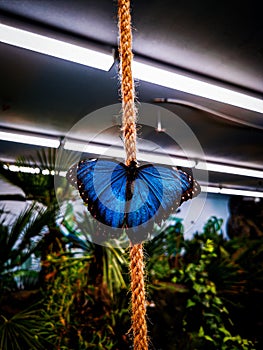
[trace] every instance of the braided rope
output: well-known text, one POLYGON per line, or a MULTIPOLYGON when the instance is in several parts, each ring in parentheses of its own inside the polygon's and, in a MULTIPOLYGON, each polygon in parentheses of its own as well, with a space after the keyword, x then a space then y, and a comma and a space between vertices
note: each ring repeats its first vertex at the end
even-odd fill
MULTIPOLYGON (((132 34, 131 27, 130 4, 130 0, 118 0, 119 29, 120 43, 119 42, 120 60, 121 90, 122 96, 122 127, 126 157, 126 164, 129 165, 132 161, 136 161, 136 109, 134 103, 134 83, 132 73, 132 61, 133 57, 132 50, 132 34)), ((132 304, 132 325, 134 350, 148 350, 146 314, 146 304, 144 280, 144 270, 143 247, 142 243, 131 245, 130 252, 130 274, 131 278, 132 304)))
POLYGON ((129 165, 132 161, 136 161, 136 110, 134 102, 134 83, 132 73, 132 61, 133 57, 132 50, 132 34, 131 27, 130 4, 130 0, 119 0, 118 10, 119 22, 119 36, 120 68, 121 82, 122 104, 123 115, 122 116, 122 127, 126 157, 126 164, 129 165))
POLYGON ((146 321, 146 301, 145 297, 144 274, 143 247, 142 244, 136 244, 130 247, 130 267, 131 279, 132 301, 132 324, 133 334, 134 350, 147 350, 148 348, 147 326, 146 321))

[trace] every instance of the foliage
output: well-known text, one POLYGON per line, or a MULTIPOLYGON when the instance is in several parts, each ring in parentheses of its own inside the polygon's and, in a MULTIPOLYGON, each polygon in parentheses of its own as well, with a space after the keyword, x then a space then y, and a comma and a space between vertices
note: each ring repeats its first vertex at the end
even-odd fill
POLYGON ((42 323, 41 310, 39 309, 34 309, 30 310, 27 310, 17 313, 13 316, 9 318, 5 317, 4 315, 0 315, 0 350, 16 350, 33 349, 44 350, 50 348, 48 343, 44 337, 44 335, 41 335, 40 328, 42 323))
MULTIPOLYGON (((53 344, 55 349, 85 349, 89 348, 96 349, 117 349, 118 333, 118 329, 121 325, 121 320, 127 313, 127 309, 119 309, 102 278, 100 284, 91 281, 92 272, 91 271, 94 267, 94 258, 93 254, 88 254, 78 258, 62 252, 62 254, 56 255, 49 255, 45 264, 50 267, 50 272, 46 277, 47 284, 46 297, 46 305, 44 313, 45 327, 51 331, 47 339, 53 344)), ((119 295, 115 290, 115 297, 119 295)), ((104 248, 104 250, 110 250, 110 248, 104 248)), ((119 343, 124 341, 120 338, 119 343)))
POLYGON ((0 163, 0 175, 10 183, 21 188, 25 194, 25 204, 26 208, 14 222, 4 223, 5 215, 0 223, 0 229, 2 232, 0 238, 1 242, 0 251, 1 255, 0 260, 0 274, 2 273, 1 269, 6 272, 2 276, 2 285, 5 285, 5 289, 9 288, 13 288, 17 285, 13 281, 14 276, 18 280, 21 286, 37 286, 36 281, 42 282, 45 274, 45 269, 41 270, 40 274, 36 273, 34 266, 29 266, 30 262, 33 262, 32 253, 41 259, 45 259, 50 251, 56 251, 61 245, 63 236, 57 223, 60 215, 58 208, 54 187, 54 176, 55 170, 56 150, 51 148, 38 151, 34 156, 18 158, 14 165, 17 167, 24 167, 24 169, 34 168, 38 171, 33 174, 29 172, 12 171, 8 168, 8 164, 0 163), (32 206, 28 205, 33 201, 32 206))
POLYGON ((0 274, 1 278, 0 283, 0 289, 14 288, 18 287, 15 281, 19 276, 32 276, 35 271, 28 271, 28 269, 23 269, 24 264, 35 254, 41 250, 42 240, 45 228, 48 223, 53 220, 52 217, 53 211, 44 208, 39 206, 35 203, 34 203, 29 206, 11 223, 7 220, 7 215, 3 214, 2 215, 0 223, 0 274))
POLYGON ((127 343, 125 335, 129 326, 127 294, 128 264, 125 250, 114 241, 104 246, 98 245, 92 242, 90 232, 94 232, 93 220, 89 220, 88 214, 80 214, 77 220, 69 203, 65 212, 65 219, 61 224, 66 235, 64 239, 67 249, 62 249, 58 252, 49 254, 43 264, 46 271, 45 275, 46 283, 45 291, 46 305, 44 313, 45 326, 50 332, 48 338, 53 345, 55 349, 84 349, 88 348, 101 349, 118 349, 121 343, 126 349, 127 343))
POLYGON ((44 328, 45 337, 55 349, 85 349, 89 347, 96 349, 115 349, 117 337, 120 343, 125 342, 123 335, 127 329, 120 333, 123 319, 127 318, 127 304, 123 297, 122 290, 127 290, 126 282, 123 272, 127 268, 126 253, 121 247, 111 246, 109 243, 107 247, 94 244, 89 239, 90 226, 83 225, 90 222, 86 216, 81 220, 77 220, 73 217, 69 220, 72 213, 69 208, 66 212, 67 220, 62 220, 62 226, 67 229, 67 236, 63 237, 63 242, 58 241, 56 249, 42 242, 42 246, 48 254, 42 254, 45 259, 42 264, 42 269, 45 280, 44 289, 45 307, 42 311, 42 319, 40 329, 44 328), (119 310, 120 304, 115 302, 116 295, 120 296, 120 302, 124 299, 123 306, 119 310), (78 227, 72 228, 68 223, 78 221, 78 227), (81 231, 79 235, 76 231, 77 228, 81 231))
POLYGON ((172 221, 172 225, 168 225, 164 228, 157 229, 155 234, 153 238, 149 241, 144 244, 144 246, 146 253, 146 257, 149 257, 147 263, 147 270, 152 281, 154 284, 154 280, 170 280, 170 272, 172 265, 172 261, 177 259, 182 249, 182 242, 184 241, 183 232, 183 227, 182 220, 178 219, 172 221))
MULTIPOLYGON (((58 222, 58 214, 54 189, 55 151, 40 152, 35 159, 20 159, 17 164, 34 166, 40 169, 40 174, 13 173, 0 164, 0 174, 4 175, 8 180, 22 188, 27 199, 33 199, 43 205, 34 204, 26 209, 19 217, 10 224, 5 221, 5 210, 0 208, 0 290, 9 292, 1 295, 0 306, 0 348, 6 350, 8 341, 8 349, 80 349, 128 349, 129 340, 126 334, 130 326, 128 288, 129 284, 126 252, 114 242, 106 247, 94 244, 91 233, 96 231, 87 211, 76 218, 70 201, 62 218, 58 222), (39 294, 29 291, 27 302, 23 299, 26 294, 21 295, 20 309, 16 309, 19 292, 24 292, 25 286, 37 288, 36 280, 42 281, 42 296, 44 301, 39 309, 19 311, 32 301, 40 300, 39 294), (42 268, 40 272, 32 268, 32 255, 41 256, 42 268), (3 303, 8 303, 12 312, 4 311, 3 303), (49 170, 49 175, 43 175, 42 170, 49 170)), ((195 233, 191 239, 185 240, 183 234, 183 222, 177 218, 170 220, 165 227, 156 231, 152 240, 144 244, 147 261, 149 334, 155 348, 162 350, 197 350, 201 349, 244 350, 253 350, 260 339, 262 331, 260 327, 262 310, 263 270, 263 255, 262 234, 254 228, 253 231, 261 234, 250 237, 241 233, 226 240, 221 230, 222 220, 213 217, 208 220, 202 233, 195 233)), ((60 193, 62 199, 65 193, 60 193)))
POLYGON ((190 263, 184 269, 176 270, 177 277, 172 278, 173 283, 179 281, 187 286, 190 291, 193 291, 192 295, 187 299, 186 312, 184 319, 184 328, 187 332, 191 331, 191 341, 194 347, 210 349, 241 349, 245 350, 250 349, 255 349, 252 342, 241 338, 240 335, 233 336, 231 333, 232 323, 229 317, 229 313, 220 297, 218 295, 215 284, 209 278, 207 268, 211 263, 213 259, 217 257, 214 247, 214 242, 208 238, 202 248, 202 253, 198 264, 190 263), (197 330, 191 328, 190 321, 193 316, 200 320, 197 330))
MULTIPOLYGON (((121 247, 122 241, 113 239, 105 241, 103 246, 92 242, 92 233, 96 232, 94 225, 94 220, 88 212, 78 213, 78 217, 76 217, 71 203, 68 202, 62 223, 66 237, 63 240, 67 242, 69 250, 75 249, 79 249, 80 253, 89 254, 91 257, 92 265, 89 273, 91 282, 98 284, 102 283, 107 286, 108 291, 111 297, 113 297, 115 292, 118 292, 122 289, 127 288, 127 278, 124 277, 123 273, 128 264, 125 250, 121 247)), ((126 269, 125 274, 127 275, 128 271, 126 269)))
POLYGON ((56 198, 54 188, 54 174, 56 154, 56 150, 51 148, 45 150, 43 149, 37 152, 35 156, 26 158, 24 157, 20 157, 16 160, 15 165, 19 167, 30 167, 39 169, 39 173, 32 174, 27 172, 19 172, 21 171, 13 172, 6 168, 4 163, 0 161, 0 175, 6 179, 10 183, 22 189, 25 194, 27 200, 31 200, 40 202, 46 206, 54 205, 56 202, 56 198), (43 171, 46 171, 47 173, 43 175, 43 171))
POLYGON ((200 234, 196 233, 192 239, 184 241, 182 235, 182 228, 180 220, 174 223, 174 227, 170 226, 160 235, 146 245, 147 252, 151 252, 154 259, 149 258, 149 278, 152 284, 150 296, 153 307, 148 310, 149 317, 153 319, 152 331, 157 334, 156 344, 160 346, 165 342, 169 343, 165 349, 172 350, 174 345, 177 349, 225 349, 255 349, 253 342, 242 338, 238 333, 231 319, 232 318, 226 306, 229 294, 237 292, 239 286, 243 286, 245 282, 240 283, 240 274, 245 277, 236 261, 231 260, 231 256, 226 249, 229 243, 223 236, 221 232, 222 221, 212 217, 204 227, 204 232, 200 234), (212 275, 217 269, 224 275, 220 277, 212 275), (156 256, 155 251, 159 253, 162 248, 162 255, 156 256), (217 288, 217 284, 223 289, 219 292, 217 288), (232 281, 234 286, 231 290, 232 281), (176 311, 171 314, 171 310, 176 311))

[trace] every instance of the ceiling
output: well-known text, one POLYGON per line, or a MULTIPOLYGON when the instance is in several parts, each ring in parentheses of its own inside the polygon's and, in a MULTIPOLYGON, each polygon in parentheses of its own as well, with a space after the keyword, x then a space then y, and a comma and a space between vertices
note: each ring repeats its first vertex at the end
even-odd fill
MULTIPOLYGON (((263 99, 263 33, 261 1, 254 1, 253 5, 246 2, 224 0, 215 2, 204 0, 199 1, 165 0, 160 1, 133 0, 132 5, 133 35, 133 51, 135 56, 162 65, 191 76, 245 93, 263 99)), ((84 117, 103 107, 116 104, 121 102, 117 59, 111 69, 107 72, 0 43, 0 128, 9 128, 54 135, 63 137, 84 117)), ((263 117, 261 113, 254 112, 141 81, 136 81, 136 96, 139 104, 148 103, 156 105, 156 113, 152 116, 154 125, 160 116, 157 110, 163 107, 180 118, 192 131, 200 144, 206 159, 221 163, 240 165, 262 170, 263 166, 263 117), (173 99, 193 103, 193 108, 182 103, 156 103, 155 98, 173 99), (212 109, 215 113, 207 112, 195 107, 196 105, 212 109)), ((26 28, 70 37, 72 42, 80 40, 102 46, 106 49, 117 49, 118 43, 117 12, 117 1, 105 0, 56 0, 0 0, 0 21, 4 23, 18 23, 26 28)), ((263 190, 262 181, 256 178, 212 173, 208 175, 213 184, 227 185, 263 190)), ((97 130, 103 130, 100 142, 114 143, 119 133, 119 116, 102 114, 96 118, 97 130)), ((166 151, 172 154, 177 152, 176 137, 169 138, 165 133, 157 132, 150 124, 140 128, 140 136, 145 137, 158 144, 166 151)), ((12 159, 21 154, 31 153, 35 147, 0 141, 0 159, 12 159)), ((176 124, 173 118, 163 118, 162 125, 167 131, 174 130, 176 124)), ((92 127, 87 124, 82 137, 92 132, 92 127)), ((193 150, 189 150, 195 158, 202 157, 193 150)))

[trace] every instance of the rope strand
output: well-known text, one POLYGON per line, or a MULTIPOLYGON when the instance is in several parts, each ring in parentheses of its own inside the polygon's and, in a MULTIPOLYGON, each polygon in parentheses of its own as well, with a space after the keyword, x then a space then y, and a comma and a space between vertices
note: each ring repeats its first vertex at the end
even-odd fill
MULTIPOLYGON (((134 83, 132 73, 132 61, 133 57, 132 50, 132 34, 131 27, 130 4, 130 0, 118 0, 119 31, 120 41, 119 45, 120 61, 121 90, 122 96, 122 127, 126 157, 126 165, 130 165, 132 161, 136 161, 136 139, 137 135, 136 128, 136 118, 137 114, 134 102, 134 83)), ((134 350, 148 350, 146 314, 146 304, 144 280, 144 271, 143 248, 142 243, 133 245, 131 242, 130 251, 130 268, 132 299, 132 325, 134 350)))
POLYGON ((134 83, 132 73, 132 61, 133 57, 132 50, 132 34, 131 27, 130 4, 130 0, 119 0, 118 12, 119 18, 119 35, 120 37, 119 42, 120 64, 121 87, 122 99, 122 108, 123 112, 122 119, 122 127, 126 157, 126 164, 129 165, 132 161, 136 161, 136 138, 137 134, 136 129, 136 110, 134 102, 134 83))
POLYGON ((132 326, 133 332, 134 350, 148 350, 147 322, 146 324, 146 300, 145 296, 144 275, 143 244, 136 244, 130 247, 130 267, 131 279, 132 301, 132 326))

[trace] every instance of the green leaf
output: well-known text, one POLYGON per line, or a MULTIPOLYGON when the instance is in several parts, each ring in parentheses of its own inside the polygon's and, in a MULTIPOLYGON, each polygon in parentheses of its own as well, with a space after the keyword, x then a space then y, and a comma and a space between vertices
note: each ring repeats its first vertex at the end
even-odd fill
POLYGON ((186 306, 187 308, 195 306, 196 304, 193 300, 189 299, 187 301, 187 305, 186 306))
POLYGON ((201 337, 205 336, 204 335, 204 330, 202 326, 199 328, 198 336, 201 337))
POLYGON ((214 340, 209 336, 208 335, 204 335, 204 338, 209 341, 214 342, 214 340))

